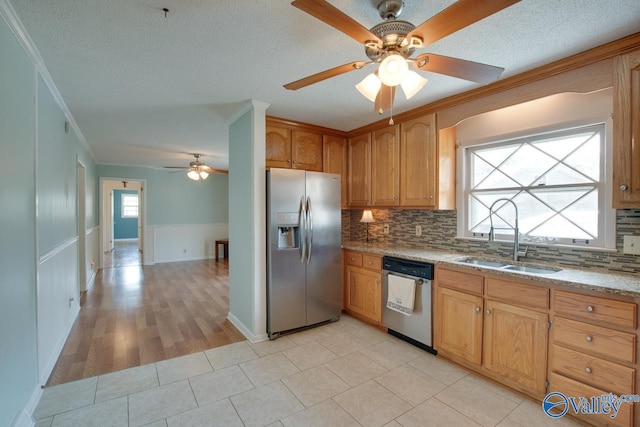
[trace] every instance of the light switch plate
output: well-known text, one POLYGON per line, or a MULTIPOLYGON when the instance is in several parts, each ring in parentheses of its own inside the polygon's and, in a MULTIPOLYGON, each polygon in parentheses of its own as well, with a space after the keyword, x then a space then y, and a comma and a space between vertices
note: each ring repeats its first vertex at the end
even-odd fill
POLYGON ((421 236, 422 234, 422 230, 420 225, 416 225, 415 228, 415 232, 416 236, 421 236))
POLYGON ((389 234, 389 224, 384 224, 383 229, 383 234, 389 234))
POLYGON ((624 236, 623 241, 624 245, 623 246, 623 254, 629 254, 640 255, 640 236, 624 236))

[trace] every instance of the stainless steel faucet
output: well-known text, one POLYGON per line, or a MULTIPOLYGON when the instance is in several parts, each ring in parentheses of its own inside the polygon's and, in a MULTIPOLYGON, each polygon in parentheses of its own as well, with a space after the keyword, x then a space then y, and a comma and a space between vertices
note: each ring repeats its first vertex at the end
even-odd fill
POLYGON ((517 206, 511 199, 505 198, 501 198, 494 201, 491 206, 489 210, 489 217, 491 226, 489 236, 489 241, 494 241, 494 229, 514 229, 513 256, 513 260, 518 261, 520 256, 526 256, 527 251, 527 247, 524 248, 524 251, 521 251, 519 247, 519 235, 518 214, 518 210, 517 206), (510 203, 513 205, 515 212, 515 225, 513 228, 509 227, 493 227, 493 207, 499 202, 505 202, 510 203))

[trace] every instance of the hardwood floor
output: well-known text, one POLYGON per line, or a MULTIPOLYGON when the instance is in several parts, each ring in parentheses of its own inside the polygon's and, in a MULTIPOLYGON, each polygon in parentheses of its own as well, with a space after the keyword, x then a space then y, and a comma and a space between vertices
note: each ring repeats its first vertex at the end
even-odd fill
POLYGON ((104 268, 138 265, 141 265, 141 253, 138 249, 138 239, 135 240, 115 241, 113 250, 109 252, 105 252, 104 259, 104 268))
POLYGON ((158 264, 154 266, 128 266, 105 268, 98 273, 93 288, 81 298, 81 310, 46 386, 69 382, 192 353, 244 340, 244 336, 226 319, 228 312, 228 259, 158 264))

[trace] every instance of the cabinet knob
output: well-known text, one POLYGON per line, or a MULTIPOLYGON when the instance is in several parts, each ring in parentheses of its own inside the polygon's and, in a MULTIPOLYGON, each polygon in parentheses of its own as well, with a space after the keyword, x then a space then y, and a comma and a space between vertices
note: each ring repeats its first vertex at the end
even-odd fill
POLYGON ((593 306, 590 305, 586 307, 586 311, 589 312, 593 312, 594 310, 593 306))
POLYGON ((431 195, 430 194, 429 199, 433 199, 434 197, 435 196, 431 195))
POLYGON ((628 186, 626 184, 622 184, 620 187, 621 192, 622 191, 626 191, 628 190, 628 186))
POLYGON ((356 259, 353 257, 351 257, 351 261, 354 261, 356 259))
POLYGON ((592 342, 592 337, 587 335, 585 338, 586 341, 588 342, 592 342))
POLYGON ((372 261, 370 261, 369 260, 368 265, 372 265, 372 261))
POLYGON ((585 373, 590 374, 592 372, 591 368, 587 367, 585 369, 585 373))
POLYGON ((490 313, 492 312, 488 309, 484 311, 486 312, 485 313, 488 315, 492 314, 490 313))
POLYGON ((287 163, 290 163, 290 160, 286 160, 287 163))
POLYGON ((398 196, 394 196, 394 200, 397 200, 398 198, 398 196))
POLYGON ((481 310, 481 308, 480 307, 476 307, 475 310, 476 312, 480 312, 481 310))

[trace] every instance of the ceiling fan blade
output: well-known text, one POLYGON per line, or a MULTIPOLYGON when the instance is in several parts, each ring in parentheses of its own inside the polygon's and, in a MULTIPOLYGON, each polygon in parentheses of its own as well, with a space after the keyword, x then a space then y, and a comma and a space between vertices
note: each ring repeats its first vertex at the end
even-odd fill
POLYGON ((188 167, 184 167, 172 166, 164 166, 164 168, 173 169, 188 169, 188 167))
POLYGON ((430 71, 483 84, 487 84, 497 80, 504 70, 504 68, 489 65, 461 59, 438 55, 425 53, 418 56, 414 59, 414 67, 423 71, 430 71))
POLYGON ((338 9, 324 0, 294 0, 292 5, 333 27, 356 40, 362 44, 372 41, 381 44, 381 40, 366 28, 338 9))
POLYGON ((355 70, 360 69, 366 65, 365 61, 356 61, 346 64, 327 70, 321 72, 287 84, 283 86, 289 90, 296 90, 321 81, 333 77, 355 70))
POLYGON ((213 173, 228 174, 228 171, 226 170, 214 168, 204 165, 205 166, 201 166, 200 169, 208 173, 213 173))
POLYGON ((392 108, 396 90, 396 86, 389 86, 382 84, 380 89, 376 97, 374 105, 374 111, 379 113, 392 108))
POLYGON ((487 17, 520 1, 521 0, 458 0, 457 2, 418 26, 406 36, 409 41, 413 35, 421 38, 424 46, 431 44, 455 32, 487 17))

